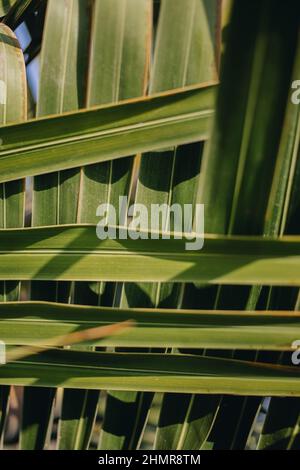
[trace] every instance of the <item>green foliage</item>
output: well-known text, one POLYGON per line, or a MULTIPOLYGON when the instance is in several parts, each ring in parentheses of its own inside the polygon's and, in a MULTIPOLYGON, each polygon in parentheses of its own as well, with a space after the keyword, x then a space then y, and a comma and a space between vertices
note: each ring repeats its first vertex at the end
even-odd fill
MULTIPOLYGON (((8 363, 0 368, 0 442, 6 447, 5 425, 10 416, 11 387, 24 386, 19 442, 22 449, 44 449, 55 442, 58 449, 131 449, 149 446, 149 429, 155 414, 155 435, 151 434, 150 445, 157 449, 275 449, 299 449, 300 369, 290 363, 294 340, 299 339, 300 236, 299 231, 299 173, 300 107, 291 102, 291 82, 300 78, 299 2, 295 0, 234 0, 223 4, 218 0, 50 0, 10 1, 0 1, 0 124, 0 339, 8 344, 8 363), (205 204, 205 246, 200 251, 186 251, 186 235, 179 241, 171 221, 171 239, 151 239, 148 225, 141 226, 142 239, 122 239, 117 226, 117 239, 99 240, 96 235, 96 209, 100 203, 117 205, 120 195, 149 209, 152 204, 205 204), (39 90, 35 118, 26 122, 27 88, 25 66, 40 53, 39 90), (32 41, 23 54, 12 30, 25 21, 32 41), (271 397, 262 429, 256 429, 264 397, 271 397), (113 333, 112 326, 130 320, 123 328, 113 333), (71 334, 77 337, 71 348, 66 348, 71 334), (101 327, 108 333, 89 336, 101 327), (54 418, 59 420, 55 433, 54 418)), ((131 219, 126 216, 115 223, 125 227, 131 219)))

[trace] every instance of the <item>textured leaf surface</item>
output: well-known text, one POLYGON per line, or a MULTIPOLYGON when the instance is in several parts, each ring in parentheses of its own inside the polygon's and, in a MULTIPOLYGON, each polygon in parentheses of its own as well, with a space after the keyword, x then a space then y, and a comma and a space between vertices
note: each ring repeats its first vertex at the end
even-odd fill
POLYGON ((0 368, 0 384, 6 384, 41 386, 62 386, 68 388, 81 388, 94 389, 154 391, 166 392, 176 390, 180 393, 222 393, 256 395, 264 396, 268 394, 280 396, 300 396, 300 373, 299 368, 246 362, 224 359, 184 355, 178 355, 131 353, 111 353, 58 350, 53 350, 13 363, 7 364, 0 368))
POLYGON ((161 96, 137 99, 126 103, 81 111, 62 116, 33 120, 25 124, 9 126, 0 128, 0 134, 2 138, 2 145, 0 149, 0 168, 1 174, 0 181, 7 181, 18 177, 29 176, 70 168, 83 164, 89 164, 131 155, 138 152, 157 149, 200 140, 208 139, 213 112, 215 85, 196 87, 182 91, 166 93, 161 96))
POLYGON ((45 346, 52 337, 67 335, 72 332, 130 320, 134 322, 134 327, 127 330, 117 335, 89 342, 90 345, 125 347, 150 347, 205 348, 268 349, 287 349, 292 350, 292 343, 299 337, 300 321, 300 315, 293 312, 260 312, 259 316, 256 312, 234 311, 236 312, 211 310, 206 311, 171 309, 121 309, 109 307, 72 306, 63 304, 40 302, 12 302, 0 304, 0 316, 1 338, 8 344, 32 344, 36 341, 44 341, 45 346))

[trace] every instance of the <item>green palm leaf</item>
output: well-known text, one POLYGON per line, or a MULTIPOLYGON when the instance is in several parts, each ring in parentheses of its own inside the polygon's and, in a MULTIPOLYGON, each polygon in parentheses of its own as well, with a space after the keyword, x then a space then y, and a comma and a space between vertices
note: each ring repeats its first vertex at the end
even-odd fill
POLYGON ((0 159, 1 181, 7 181, 27 175, 30 176, 75 167, 79 165, 105 161, 143 151, 152 150, 193 141, 204 140, 208 138, 213 110, 215 85, 206 85, 172 93, 167 93, 147 98, 141 98, 116 105, 101 107, 60 116, 29 121, 25 124, 0 127, 2 142, 0 150, 0 159))
MULTIPOLYGON (((27 89, 25 69, 25 65, 20 47, 14 33, 6 26, 0 23, 0 48, 1 70, 0 74, 1 86, 0 120, 3 124, 18 121, 22 121, 26 119, 27 109, 27 89)), ((0 184, 0 228, 17 227, 23 227, 25 215, 25 184, 24 180, 19 180, 0 184)), ((20 281, 7 282, 4 280, 0 285, 0 301, 18 300, 20 293, 20 281)), ((4 428, 9 398, 9 387, 1 387, 0 393, 1 399, 0 426, 0 439, 2 439, 2 435, 4 428)))
POLYGON ((172 392, 175 388, 180 393, 226 393, 246 395, 265 396, 269 393, 275 396, 300 396, 300 375, 299 368, 233 360, 177 354, 161 354, 88 352, 67 350, 53 350, 5 365, 0 368, 0 384, 7 384, 54 387, 61 386, 68 388, 103 389, 115 390, 172 392))
POLYGON ((95 235, 95 226, 78 226, 71 226, 8 230, 0 230, 1 254, 0 279, 17 280, 48 280, 52 279, 65 280, 147 281, 202 282, 243 285, 253 283, 275 285, 300 285, 299 267, 300 263, 300 237, 282 237, 279 241, 262 237, 228 237, 206 235, 203 249, 199 251, 185 251, 185 244, 189 239, 149 240, 116 240, 112 239, 100 240, 95 235), (142 269, 147 261, 147 270, 142 269))
POLYGON ((109 307, 73 306, 65 304, 38 302, 11 302, 0 304, 1 330, 1 337, 8 345, 33 344, 37 341, 42 342, 46 347, 47 341, 54 337, 62 337, 70 333, 129 320, 133 322, 134 327, 114 336, 89 341, 88 345, 99 346, 143 348, 141 347, 162 348, 199 348, 240 349, 293 350, 292 343, 298 338, 300 329, 299 314, 292 312, 268 312, 257 314, 256 312, 234 311, 163 309, 156 308, 148 309, 136 308, 124 309, 109 307))

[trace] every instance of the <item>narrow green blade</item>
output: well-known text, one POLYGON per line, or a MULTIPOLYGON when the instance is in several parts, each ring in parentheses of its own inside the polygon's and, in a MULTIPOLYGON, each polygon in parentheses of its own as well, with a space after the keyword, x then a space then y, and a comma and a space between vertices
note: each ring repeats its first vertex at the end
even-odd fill
MULTIPOLYGON (((158 30, 157 46, 153 69, 152 86, 154 90, 165 89, 180 85, 184 86, 194 83, 218 79, 218 70, 220 39, 220 1, 191 1, 188 8, 184 8, 183 2, 179 1, 175 2, 169 1, 163 3, 158 30)), ((156 179, 156 174, 161 173, 167 182, 166 173, 170 179, 170 183, 165 183, 165 189, 170 192, 167 196, 160 191, 162 183, 157 184, 157 192, 160 202, 179 203, 183 208, 183 204, 194 204, 199 179, 203 146, 182 146, 169 155, 169 168, 165 168, 166 156, 162 155, 158 163, 153 156, 150 162, 144 158, 142 162, 140 181, 140 191, 151 204, 154 197, 153 192, 153 183, 156 179)), ((177 396, 166 395, 163 399, 161 413, 162 422, 159 421, 155 442, 156 449, 168 449, 168 445, 171 441, 176 449, 184 433, 189 434, 189 429, 200 425, 196 409, 198 405, 189 407, 185 410, 190 416, 184 416, 184 410, 173 406, 177 396), (170 426, 166 425, 169 420, 170 426)), ((157 288, 162 304, 184 305, 184 296, 185 286, 159 286, 157 288)), ((201 425, 203 436, 205 432, 204 421, 201 425)))
MULTIPOLYGON (((161 1, 152 69, 150 76, 149 91, 153 93, 217 79, 218 15, 218 2, 192 0, 189 4, 189 8, 184 8, 183 1, 165 0, 161 1)), ((203 145, 196 143, 171 149, 164 152, 150 153, 142 156, 138 177, 135 204, 143 204, 149 209, 151 204, 179 204, 182 208, 184 204, 193 204, 199 175, 203 145)), ((152 396, 140 394, 124 394, 117 392, 108 402, 100 444, 101 448, 131 449, 138 446, 152 400, 152 396), (111 433, 111 422, 116 423, 122 415, 123 428, 120 433, 111 433)), ((170 284, 132 285, 128 284, 123 287, 121 305, 136 306, 155 306, 176 307, 181 297, 182 287, 170 284)))
POLYGON ((33 344, 37 341, 42 341, 45 346, 48 340, 55 337, 62 337, 76 331, 132 320, 135 327, 117 335, 106 338, 92 340, 88 344, 92 346, 126 347, 141 348, 200 348, 239 349, 292 350, 292 344, 299 336, 300 325, 299 321, 300 315, 295 312, 261 312, 259 316, 257 312, 205 310, 161 309, 157 308, 147 309, 136 308, 124 309, 109 307, 94 307, 42 302, 12 302, 0 304, 1 330, 1 338, 7 344, 33 344))
POLYGON ((119 104, 71 113, 62 116, 42 118, 22 124, 2 127, 0 133, 3 141, 0 150, 0 182, 7 181, 17 178, 71 168, 81 165, 104 161, 127 156, 144 151, 159 149, 200 140, 206 140, 209 136, 214 105, 215 83, 197 87, 129 101, 119 104))
POLYGON ((263 237, 233 237, 206 235, 203 249, 199 251, 185 251, 187 239, 172 239, 113 240, 115 239, 99 240, 95 234, 95 226, 84 226, 79 225, 0 230, 1 255, 0 280, 71 280, 150 282, 200 282, 242 285, 256 284, 300 286, 300 236, 283 237, 277 240, 263 237))
POLYGON ((52 388, 36 388, 29 386, 24 386, 22 416, 22 425, 20 439, 20 448, 23 450, 35 450, 47 448, 49 444, 53 415, 53 405, 55 394, 55 390, 52 388))
MULTIPOLYGON (((0 77, 1 89, 0 112, 0 122, 4 124, 9 122, 22 121, 26 120, 27 114, 27 89, 25 67, 22 51, 14 34, 7 26, 0 24, 0 58, 1 64, 0 77)), ((7 183, 0 184, 0 227, 5 229, 11 227, 21 227, 24 225, 25 205, 25 184, 24 180, 18 180, 7 183)), ((20 281, 7 282, 4 280, 0 285, 0 302, 13 300, 18 300, 20 292, 20 281)), ((0 443, 2 443, 3 433, 6 417, 9 399, 9 387, 1 387, 0 392, 0 443)))
POLYGON ((63 401, 58 434, 58 444, 61 449, 66 450, 70 449, 75 450, 79 450, 88 449, 91 437, 91 433, 94 425, 99 399, 99 392, 96 390, 80 390, 64 389, 63 394, 63 401))
MULTIPOLYGON (((293 8, 287 5, 283 8, 281 2, 267 2, 254 1, 243 4, 234 1, 231 20, 226 30, 226 40, 220 92, 217 105, 215 124, 209 151, 204 163, 203 182, 200 198, 206 205, 206 230, 221 233, 278 235, 276 232, 266 233, 265 215, 268 210, 274 221, 281 218, 287 182, 284 176, 289 173, 290 159, 278 154, 278 150, 294 57, 297 22, 293 8), (281 161, 280 178, 274 181, 270 192, 277 154, 281 161), (271 190, 276 192, 278 187, 278 195, 273 201, 273 208, 267 208, 271 190), (233 85, 237 72, 240 78, 238 85, 233 85), (274 105, 278 111, 274 117, 274 105), (227 109, 231 109, 230 116, 227 109)), ((246 404, 242 401, 225 397, 207 445, 216 448, 227 448, 233 446, 239 433, 235 428, 241 425, 245 429, 241 432, 247 437, 246 426, 243 416, 246 404), (229 415, 233 424, 230 428, 227 423, 229 415), (228 431, 224 438, 224 427, 228 431)), ((219 308, 232 308, 232 302, 240 299, 237 308, 256 308, 261 289, 258 285, 248 293, 240 289, 232 288, 218 289, 215 305, 219 308)), ((253 403, 248 405, 253 412, 248 412, 248 433, 256 413, 253 403)), ((216 396, 216 411, 220 399, 216 396)))
MULTIPOLYGON (((148 65, 150 58, 150 43, 152 22, 151 9, 151 3, 147 0, 98 0, 94 5, 92 13, 92 23, 88 80, 87 106, 92 106, 116 102, 144 95, 148 71, 148 65)), ((96 164, 81 168, 77 221, 92 223, 97 221, 96 214, 97 208, 100 203, 112 204, 117 208, 119 196, 129 196, 133 158, 129 158, 96 164)), ((62 415, 60 422, 60 435, 59 446, 63 449, 80 449, 88 447, 97 408, 98 394, 94 391, 68 393, 64 396, 62 415)), ((107 304, 112 304, 115 291, 114 285, 77 284, 74 288, 74 298, 76 302, 81 298, 84 303, 107 304)), ((117 220, 117 224, 125 221, 117 220)))
MULTIPOLYGON (((253 66, 253 79, 261 84, 251 89, 248 111, 248 135, 252 131, 252 138, 244 147, 248 154, 245 163, 239 161, 239 172, 242 165, 246 167, 244 181, 239 184, 246 189, 236 188, 233 204, 235 214, 231 214, 231 219, 237 227, 231 229, 235 232, 256 233, 263 232, 265 236, 276 236, 284 233, 299 144, 299 111, 291 101, 288 91, 290 84, 299 74, 299 43, 297 47, 298 22, 295 16, 295 8, 299 10, 299 5, 292 1, 294 8, 290 5, 284 9, 280 2, 265 2, 264 6, 259 4, 261 18, 258 25, 253 66), (257 104, 253 105, 256 91, 258 97, 264 95, 264 121, 256 126, 258 119, 257 115, 262 116, 257 104), (265 207, 260 216, 255 206, 251 205, 254 196, 261 201, 258 206, 265 207), (261 198, 255 187, 264 186, 265 195, 261 198), (267 60, 276 40, 276 53, 272 53, 272 62, 267 60), (251 157, 253 151, 262 156, 260 164, 258 158, 251 157), (274 121, 274 100, 276 100, 277 117, 274 121), (246 205, 249 200, 248 214, 244 221, 242 214, 247 212, 246 205), (264 165, 264 170, 258 169, 258 165, 264 165), (272 154, 277 156, 274 163, 272 154), (259 184, 263 177, 264 185, 259 184), (257 142, 255 151, 253 142, 257 142), (267 157, 270 163, 266 165, 267 157), (268 125, 268 120, 272 125, 268 125)), ((213 431, 214 449, 233 448, 244 448, 260 403, 258 399, 240 400, 225 397, 213 431), (224 438, 224 426, 228 427, 224 438), (227 425, 230 415, 230 427, 227 425)), ((246 308, 256 308, 261 292, 261 287, 255 287, 250 290, 246 308)), ((244 359, 255 359, 255 354, 241 355, 237 352, 234 357, 244 359)), ((267 301, 266 308, 275 309, 279 307, 273 302, 267 301)), ((241 15, 238 15, 237 35, 239 34, 241 15)))
POLYGON ((202 442, 204 442, 214 422, 216 411, 216 401, 214 395, 184 395, 168 393, 164 395, 154 447, 157 449, 198 450, 202 442), (210 410, 209 403, 211 404, 210 410))
POLYGON ((220 393, 244 395, 265 396, 269 394, 273 396, 300 396, 300 372, 298 367, 290 367, 226 359, 222 359, 189 355, 140 353, 123 353, 89 352, 57 349, 41 353, 16 362, 5 364, 0 369, 0 385, 24 385, 53 387, 61 386, 66 388, 124 390, 132 391, 171 392, 176 389, 178 393, 220 393))
MULTIPOLYGON (((49 0, 47 8, 41 56, 41 62, 39 96, 37 106, 37 115, 41 116, 61 113, 65 111, 76 110, 84 105, 84 92, 87 63, 86 54, 88 39, 89 13, 86 2, 79 0, 70 0, 60 2, 49 0)), ((32 210, 32 225, 39 226, 60 223, 75 223, 77 205, 76 196, 76 184, 79 177, 71 169, 65 172, 54 173, 34 178, 32 210), (73 193, 67 201, 64 195, 69 187, 73 193)), ((52 426, 52 407, 55 394, 55 389, 43 390, 34 390, 27 388, 24 394, 24 399, 22 427, 22 448, 29 449, 40 449, 48 445, 46 441, 52 426), (35 410, 31 406, 32 402, 36 403, 35 410)), ((51 282, 34 282, 31 287, 31 298, 37 300, 56 300, 65 301, 68 296, 68 285, 51 282)))
MULTIPOLYGON (((258 444, 258 449, 296 449, 300 447, 299 432, 299 400, 273 400, 272 398, 270 405, 258 444)), ((291 221, 295 225, 294 230, 299 231, 299 222, 294 223, 293 205, 293 201, 299 192, 299 174, 297 171, 297 165, 299 161, 299 155, 300 149, 299 145, 300 133, 300 112, 299 107, 294 105, 289 98, 286 114, 285 124, 283 131, 281 146, 281 151, 282 159, 291 160, 290 172, 287 189, 286 202, 282 216, 281 228, 283 226, 288 233, 291 229, 291 221)), ((300 41, 298 37, 298 48, 296 52, 293 79, 299 76, 300 70, 300 61, 299 57, 300 41)), ((281 181, 281 174, 285 172, 283 167, 279 165, 276 169, 275 177, 281 181)), ((272 231, 270 213, 267 221, 272 231)), ((273 199, 278 199, 278 193, 275 193, 273 199)), ((296 302, 295 311, 299 308, 298 302, 296 302)))

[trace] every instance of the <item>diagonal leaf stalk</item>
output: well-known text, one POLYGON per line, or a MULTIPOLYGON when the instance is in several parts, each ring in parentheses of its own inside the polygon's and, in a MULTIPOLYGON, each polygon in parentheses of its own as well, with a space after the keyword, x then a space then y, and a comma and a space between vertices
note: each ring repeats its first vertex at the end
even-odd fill
MULTIPOLYGON (((0 279, 13 280, 71 280, 140 281, 206 282, 213 284, 231 284, 240 285, 259 284, 296 286, 300 285, 300 237, 293 236, 276 239, 261 237, 227 236, 205 235, 203 250, 186 251, 186 243, 192 240, 189 238, 177 239, 170 233, 170 239, 153 239, 99 240, 96 235, 96 227, 91 225, 71 225, 18 229, 0 230, 0 279)), ((131 231, 134 237, 143 232, 131 231)), ((123 238, 127 230, 120 228, 123 238)))
POLYGON ((293 367, 200 356, 176 354, 159 354, 90 352, 60 349, 53 349, 0 367, 0 384, 9 385, 37 386, 93 389, 97 390, 102 389, 132 391, 171 392, 176 389, 178 393, 201 393, 210 394, 221 393, 226 394, 264 396, 268 394, 275 396, 300 396, 300 371, 298 367, 293 367))
POLYGON ((6 356, 6 363, 15 362, 32 355, 41 353, 48 349, 64 346, 70 346, 78 344, 78 343, 94 341, 109 336, 119 334, 128 328, 133 327, 133 322, 128 320, 118 324, 109 325, 86 329, 79 332, 73 332, 62 336, 58 336, 50 338, 49 337, 43 341, 39 340, 30 345, 17 347, 9 350, 6 356))
POLYGON ((0 147, 0 182, 7 181, 22 177, 48 173, 87 164, 102 162, 121 157, 129 156, 133 154, 177 145, 207 139, 209 135, 213 113, 216 82, 172 92, 167 92, 149 97, 126 101, 119 104, 94 108, 52 117, 35 119, 24 124, 11 125, 0 128, 2 143, 0 147))
POLYGON ((300 314, 288 311, 270 311, 257 313, 248 311, 188 310, 183 309, 95 307, 80 305, 72 305, 53 302, 12 302, 0 304, 0 318, 1 338, 8 345, 26 345, 57 346, 70 345, 75 339, 77 343, 85 343, 90 346, 126 347, 139 348, 208 348, 231 349, 234 345, 236 349, 293 350, 293 342, 298 338, 300 326, 299 320, 300 314), (102 337, 97 332, 110 333, 109 328, 116 328, 115 324, 122 326, 130 321, 135 327, 122 332, 116 336, 102 337), (92 337, 85 337, 89 331, 96 334, 92 337))

